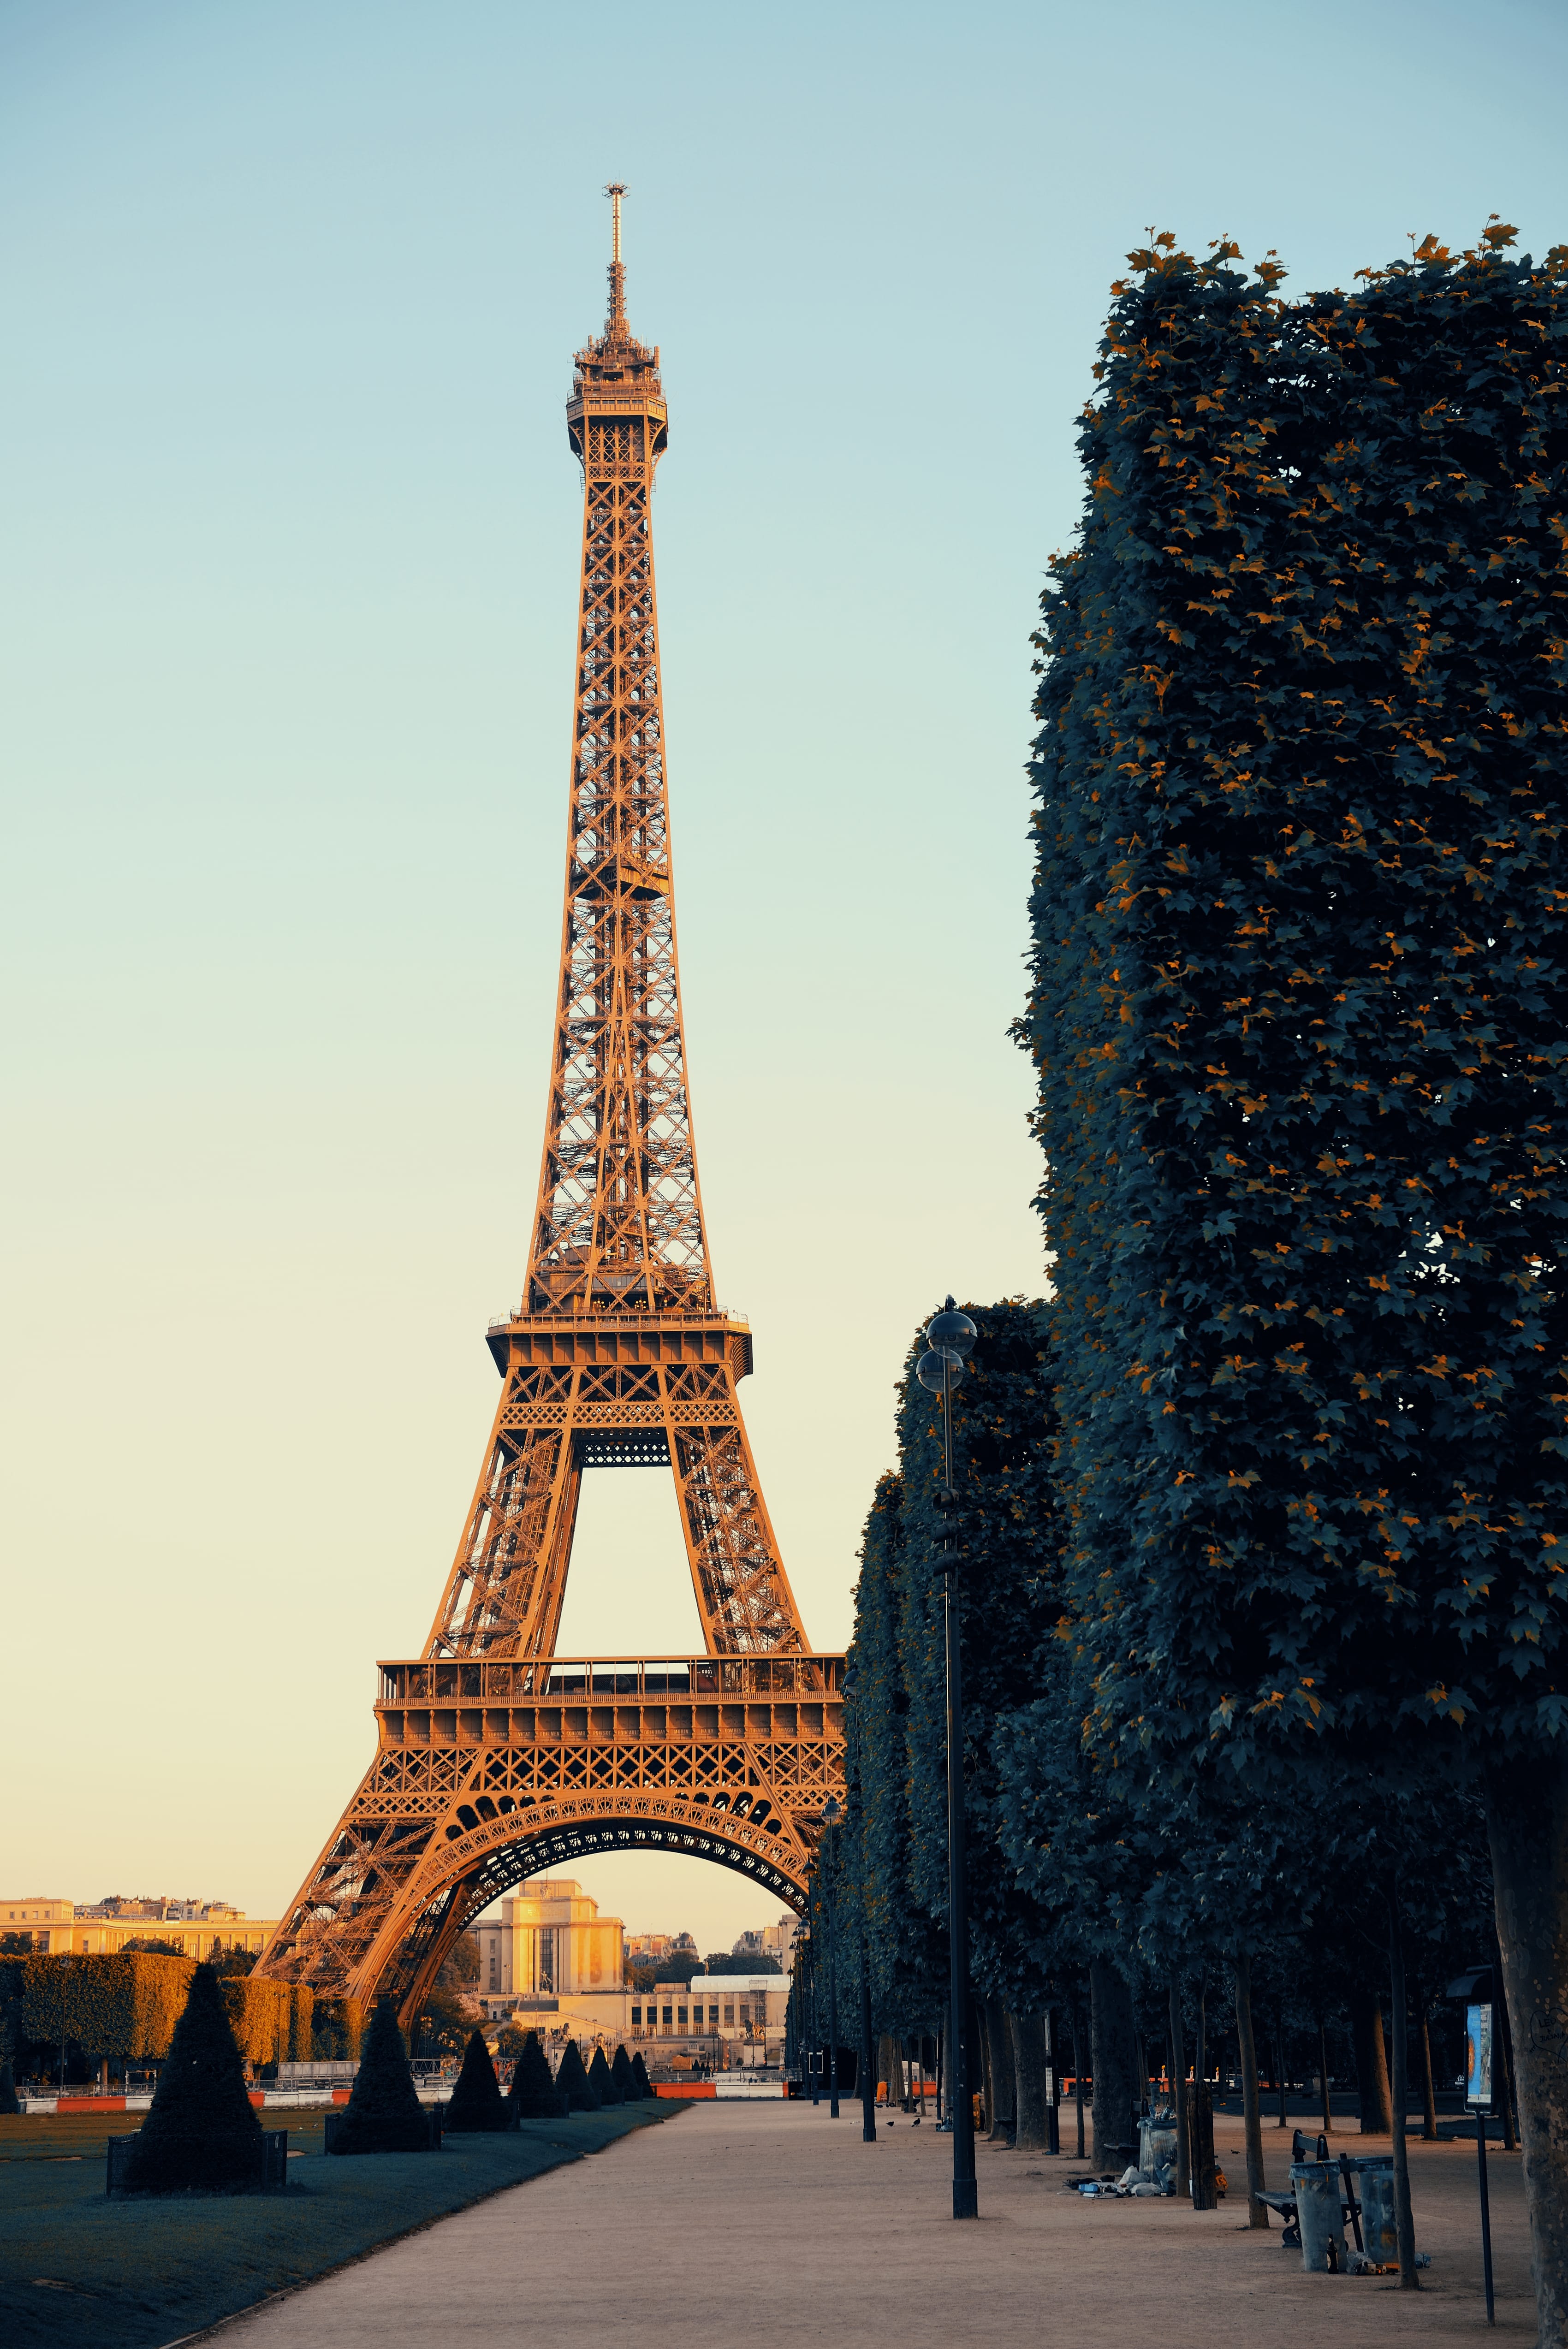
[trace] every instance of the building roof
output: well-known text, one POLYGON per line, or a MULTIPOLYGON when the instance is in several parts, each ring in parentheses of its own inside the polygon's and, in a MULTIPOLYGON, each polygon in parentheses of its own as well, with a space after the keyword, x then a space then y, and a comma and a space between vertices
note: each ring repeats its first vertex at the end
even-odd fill
POLYGON ((727 1973, 711 1975, 699 1974, 691 1977, 691 1991, 718 1992, 775 1990, 782 1993, 788 1992, 790 1978, 781 1973, 770 1971, 753 1974, 727 1973))

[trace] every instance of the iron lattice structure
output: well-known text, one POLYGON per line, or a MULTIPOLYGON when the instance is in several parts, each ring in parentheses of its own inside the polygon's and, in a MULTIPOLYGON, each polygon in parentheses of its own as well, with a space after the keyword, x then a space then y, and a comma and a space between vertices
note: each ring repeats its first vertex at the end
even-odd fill
POLYGON ((651 523, 654 471, 669 439, 659 354, 633 337, 626 317, 619 187, 616 188, 607 327, 576 355, 566 424, 584 477, 578 649, 562 947, 545 1133, 526 1284, 517 1313, 487 1332, 503 1384, 483 1470, 422 1658, 382 1663, 376 1760, 259 1962, 259 1971, 362 1998, 390 1987, 411 2016, 457 1932, 500 1892, 534 1872, 606 1847, 670 1847, 738 1868, 800 1906, 824 1801, 843 1789, 842 1657, 811 1653, 755 1473, 737 1393, 753 1361, 748 1324, 718 1308, 703 1219, 688 1087, 677 947, 651 523), (706 1656, 603 1662, 555 1657, 584 1470, 635 1464, 672 1470, 706 1656))

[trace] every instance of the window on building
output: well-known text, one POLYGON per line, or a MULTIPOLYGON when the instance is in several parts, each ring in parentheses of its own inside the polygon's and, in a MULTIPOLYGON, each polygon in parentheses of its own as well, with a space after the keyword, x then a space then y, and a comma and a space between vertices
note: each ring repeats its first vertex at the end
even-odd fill
POLYGON ((742 2002, 740 2010, 740 2021, 742 2028, 750 2028, 752 2022, 752 2009, 749 2002, 742 2002))
POLYGON ((662 2012, 663 2027, 667 2032, 673 2027, 673 2011, 670 2005, 665 2005, 662 2012))
POLYGON ((679 2005, 678 2010, 678 2022, 680 2029, 684 2030, 688 2027, 688 2009, 686 2005, 679 2005))
POLYGON ((734 2024, 734 2004, 733 2000, 724 2002, 723 2019, 726 2025, 732 2028, 734 2024))
POLYGON ((633 2004, 630 2011, 630 2018, 633 2027, 641 2027, 642 2011, 639 2004, 633 2004))
POLYGON ((718 2003, 710 2003, 708 2011, 710 2030, 717 2031, 719 2024, 719 2017, 720 2012, 718 2003))

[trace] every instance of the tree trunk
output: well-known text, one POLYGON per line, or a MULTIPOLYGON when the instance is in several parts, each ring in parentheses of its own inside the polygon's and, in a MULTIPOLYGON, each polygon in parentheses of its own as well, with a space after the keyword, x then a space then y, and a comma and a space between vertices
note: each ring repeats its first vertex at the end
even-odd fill
POLYGON ((1127 2168, 1137 2158, 1137 2131, 1130 2127, 1137 2083, 1137 2058, 1131 1992, 1125 1979, 1110 1961, 1096 1958, 1090 1966, 1094 2146, 1093 2162, 1099 2172, 1127 2168))
MULTIPOLYGON (((1511 2033, 1505 1983, 1494 2005, 1494 2107, 1501 2117, 1503 2150, 1513 2151, 1518 2146, 1517 2104, 1511 2033)), ((1502 1973, 1501 1949, 1494 1935, 1494 1961, 1500 1983, 1502 1973)))
POLYGON ((1015 2090, 1015 2144, 1019 2150, 1044 2152, 1049 2149, 1046 2114, 1046 2042, 1044 2014, 1009 2014, 1015 2090))
POLYGON ((1391 2135, 1393 2121, 1380 2003, 1376 1999, 1361 1994, 1352 2003, 1352 2018, 1357 2071, 1361 2134, 1391 2135))
POLYGON ((1419 2290, 1419 2276, 1416 2268, 1413 2220, 1411 2210, 1407 2140, 1408 2018, 1401 1926, 1397 1884, 1391 1878, 1388 1894, 1390 1971, 1393 2043, 1392 2131, 1396 2228, 1400 2270, 1400 2290, 1419 2290))
POLYGON ((1326 2134, 1333 2134, 1333 2124, 1326 2025, 1321 2013, 1318 2017, 1318 2027, 1320 2066, 1320 2090, 1323 2131, 1326 2134))
POLYGON ((1177 2120, 1177 2167, 1176 2193, 1187 2197, 1190 2189, 1190 2174, 1187 2099, 1185 2092, 1186 2060, 1181 1992, 1179 1982, 1173 1977, 1169 1986, 1169 2030, 1173 2065, 1172 2094, 1177 2120))
POLYGON ((1069 2025, 1073 2054, 1076 2117, 1076 2158, 1082 2162, 1085 2157, 1085 2127, 1083 2064, 1081 2058, 1081 2029, 1078 2005, 1076 2000, 1069 2012, 1069 2025))
POLYGON ((1013 2073, 1012 2036, 1008 2014, 1000 2000, 989 1999, 985 2002, 988 2035, 991 2050, 991 2078, 996 2099, 988 2137, 991 2143, 1011 2144, 1015 2127, 1015 2089, 1013 2073))
POLYGON ((1288 2127, 1285 2054, 1281 2016, 1276 2007, 1273 2014, 1272 2030, 1278 2108, 1277 2126, 1282 2130, 1288 2127))
POLYGON ((1435 2091, 1426 1997, 1420 1987, 1417 1985, 1414 1997, 1414 2008, 1419 2018, 1419 2039, 1423 2110, 1422 2137, 1424 2141, 1435 2142, 1437 2138, 1437 2118, 1435 2106, 1435 2091))
POLYGON ((1248 2227, 1267 2231, 1270 2223, 1268 2207, 1259 2198, 1266 2187, 1262 2136, 1259 2089, 1250 1987, 1250 1954, 1240 1948, 1233 1960, 1236 2021, 1244 2118, 1244 2141, 1248 2194, 1248 2227))
POLYGON ((971 2001, 971 2044, 979 2047, 981 2058, 981 2077, 979 2083, 971 2082, 971 2092, 978 2084, 981 2093, 984 2127, 988 2137, 993 2126, 996 2109, 990 2023, 986 2002, 971 2001))
POLYGON ((1527 1763, 1500 1766, 1488 1775, 1488 1816, 1503 1987, 1514 2023, 1525 2189, 1532 2231, 1532 2261, 1537 2304, 1539 2349, 1568 2349, 1568 1757, 1542 1755, 1527 1763))

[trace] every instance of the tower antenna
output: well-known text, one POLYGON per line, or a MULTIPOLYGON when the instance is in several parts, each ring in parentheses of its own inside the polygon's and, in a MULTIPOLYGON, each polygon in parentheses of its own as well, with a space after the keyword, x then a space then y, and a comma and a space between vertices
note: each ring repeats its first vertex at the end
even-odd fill
POLYGON ((621 200, 628 191, 625 183, 612 182, 607 184, 605 191, 612 202, 612 259, 609 269, 610 299, 607 330, 612 332, 618 326, 624 327, 626 321, 624 293, 624 269, 621 257, 621 200))

